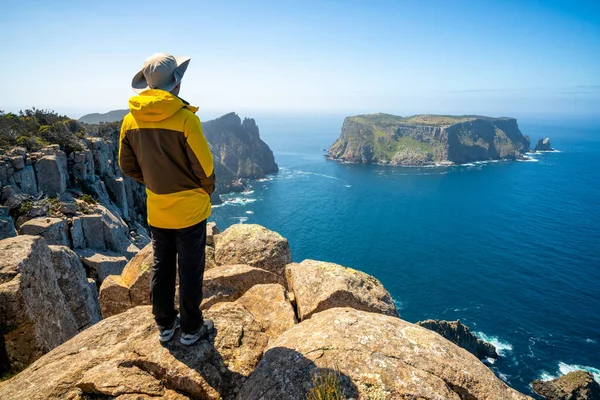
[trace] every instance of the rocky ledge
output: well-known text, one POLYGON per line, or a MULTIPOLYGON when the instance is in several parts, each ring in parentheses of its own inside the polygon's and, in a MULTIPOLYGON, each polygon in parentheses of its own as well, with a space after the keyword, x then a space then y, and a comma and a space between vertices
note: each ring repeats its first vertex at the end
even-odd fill
POLYGON ((586 371, 579 370, 567 374, 551 381, 545 381, 537 380, 532 383, 533 389, 539 394, 550 400, 600 400, 600 384, 594 380, 593 375, 586 371))
POLYGON ((438 333, 448 340, 449 340, 468 351, 480 359, 490 358, 497 359, 498 355, 494 346, 491 344, 477 338, 474 334, 470 332, 469 328, 458 321, 451 322, 447 321, 433 320, 428 320, 417 322, 417 325, 427 328, 438 333))
POLYGON ((98 314, 91 302, 84 313, 70 299, 86 286, 81 266, 73 265, 80 277, 70 284, 60 280, 61 259, 78 260, 65 247, 50 250, 42 237, 22 236, 2 241, 2 252, 12 254, 0 270, 0 304, 9 305, 10 310, 2 310, 0 343, 7 342, 0 354, 7 353, 13 366, 20 354, 35 351, 22 365, 37 358, 31 365, 12 378, 0 384, 0 398, 13 399, 241 399, 305 399, 316 391, 334 388, 343 398, 366 399, 426 398, 435 399, 529 399, 505 384, 473 354, 432 331, 400 319, 390 295, 376 278, 341 265, 313 260, 292 263, 288 241, 278 234, 258 225, 234 225, 222 233, 212 224, 209 230, 203 304, 204 314, 215 321, 216 331, 211 339, 186 349, 179 344, 177 335, 171 344, 160 346, 148 301, 147 288, 152 249, 148 246, 132 259, 120 275, 110 275, 103 282, 100 292, 100 303, 105 319, 91 326, 84 317, 98 314), (16 339, 28 344, 34 337, 35 349, 14 345, 16 339), (54 252, 64 253, 59 257, 49 257, 54 252))
POLYGON ((402 117, 386 114, 369 114, 345 118, 340 136, 328 150, 328 159, 357 163, 370 163, 409 166, 421 166, 441 164, 460 164, 477 161, 503 159, 519 159, 529 150, 530 142, 529 137, 522 135, 515 118, 496 118, 476 116, 417 115, 410 117, 402 117))

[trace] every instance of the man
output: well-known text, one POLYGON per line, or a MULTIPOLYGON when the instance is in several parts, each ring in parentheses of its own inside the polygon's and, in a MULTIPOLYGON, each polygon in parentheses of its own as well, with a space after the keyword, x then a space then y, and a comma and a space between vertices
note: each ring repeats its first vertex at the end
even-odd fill
POLYGON ((138 94, 129 100, 130 113, 125 116, 121 129, 119 153, 119 164, 123 173, 146 185, 148 219, 154 252, 150 292, 154 317, 159 329, 159 341, 164 342, 171 340, 177 328, 181 327, 181 342, 187 346, 209 336, 214 328, 213 321, 203 318, 200 308, 205 261, 206 221, 211 212, 210 194, 214 189, 213 160, 199 120, 195 113, 198 109, 178 97, 182 78, 190 61, 187 57, 176 57, 162 53, 157 53, 146 60, 142 69, 133 77, 132 88, 138 94), (176 310, 174 304, 177 264, 179 268, 180 316, 176 310))

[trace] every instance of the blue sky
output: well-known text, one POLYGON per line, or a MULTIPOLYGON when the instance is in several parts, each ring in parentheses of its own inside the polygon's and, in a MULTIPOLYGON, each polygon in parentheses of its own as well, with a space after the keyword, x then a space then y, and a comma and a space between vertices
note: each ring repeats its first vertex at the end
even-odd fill
POLYGON ((390 112, 398 114, 433 113, 508 115, 600 115, 600 1, 427 0, 369 1, 158 1, 7 1, 3 2, 0 20, 1 54, 0 75, 3 79, 0 109, 13 110, 31 106, 53 109, 76 117, 87 112, 101 112, 126 107, 131 79, 147 57, 156 52, 168 52, 193 58, 183 81, 181 96, 208 112, 280 112, 343 113, 390 112))

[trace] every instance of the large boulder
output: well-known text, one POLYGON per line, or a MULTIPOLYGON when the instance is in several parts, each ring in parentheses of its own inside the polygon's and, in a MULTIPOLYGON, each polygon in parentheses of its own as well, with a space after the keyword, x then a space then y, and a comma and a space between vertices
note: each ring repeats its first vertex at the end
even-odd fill
POLYGON ((279 234, 259 225, 251 224, 237 224, 231 226, 218 236, 215 246, 215 257, 217 264, 222 265, 244 264, 263 269, 284 277, 286 264, 290 263, 292 259, 288 241, 279 234))
POLYGON ((225 265, 214 268, 205 272, 203 287, 203 295, 202 308, 207 309, 220 302, 232 302, 239 298, 251 288, 256 285, 274 283, 284 285, 283 279, 271 272, 261 269, 242 264, 238 265, 225 265))
POLYGON ((54 266, 57 274, 57 282, 77 323, 78 330, 82 330, 98 322, 101 318, 99 302, 95 285, 90 285, 84 268, 76 253, 67 247, 61 246, 49 246, 51 252, 52 260, 54 266))
POLYGON ((264 333, 264 327, 254 316, 251 312, 241 305, 233 303, 219 303, 204 312, 204 316, 213 320, 217 329, 217 333, 214 344, 225 361, 225 365, 232 371, 246 377, 252 373, 258 364, 269 341, 269 336, 264 333))
POLYGON ((287 331, 270 344, 257 368, 241 389, 238 399, 305 399, 314 384, 314 377, 339 368, 339 381, 346 398, 375 399, 446 399, 450 400, 471 399, 531 399, 508 387, 474 356, 433 332, 394 317, 347 308, 335 308, 318 313, 287 331))
POLYGON ((38 190, 50 197, 54 197, 62 195, 66 191, 68 175, 63 167, 61 160, 57 155, 46 155, 37 161, 35 165, 35 171, 37 178, 38 190))
POLYGON ((96 204, 90 210, 91 214, 82 216, 81 219, 81 224, 85 245, 86 247, 101 251, 108 250, 124 255, 129 261, 139 250, 131 241, 129 233, 129 228, 118 212, 114 212, 110 209, 100 204, 96 204))
POLYGON ((38 360, 23 372, 6 382, 0 383, 0 398, 15 400, 118 398, 119 400, 160 398, 167 399, 234 399, 246 377, 258 362, 269 337, 261 332, 261 326, 243 307, 230 304, 220 304, 205 314, 214 320, 218 331, 212 341, 200 341, 191 348, 179 344, 179 333, 166 345, 161 345, 157 338, 158 332, 149 306, 137 307, 99 322, 38 360))
POLYGON ((547 381, 535 380, 532 384, 533 389, 539 394, 550 400, 600 400, 600 384, 594 380, 594 376, 590 373, 582 370, 578 370, 569 373, 553 380, 547 381))
POLYGON ((260 321, 264 328, 264 332, 272 339, 276 339, 284 332, 293 327, 297 322, 295 314, 284 287, 279 284, 259 284, 252 287, 234 302, 246 308, 256 319, 260 321))
POLYGON ((350 307, 360 310, 379 313, 398 317, 398 313, 391 296, 377 279, 363 272, 331 263, 312 260, 306 260, 301 263, 292 263, 287 266, 286 271, 288 286, 293 292, 296 300, 298 316, 300 320, 308 319, 314 314, 334 307, 350 307))
POLYGON ((38 195, 37 184, 35 173, 33 166, 29 165, 20 170, 16 171, 13 176, 15 182, 20 188, 22 192, 31 195, 36 196, 38 195))
POLYGON ((59 345, 75 335, 78 330, 78 323, 59 285, 59 276, 52 262, 51 251, 42 237, 23 235, 0 241, 0 314, 0 335, 4 335, 6 350, 12 370, 17 371, 25 367, 43 354, 59 345))
POLYGON ((87 249, 77 249, 75 250, 81 261, 86 268, 91 277, 100 284, 110 275, 120 275, 127 263, 127 258, 120 254, 108 251, 98 251, 85 248, 87 249))
POLYGON ((20 227, 20 233, 26 235, 35 235, 44 237, 44 238, 49 245, 55 245, 71 247, 71 244, 69 238, 69 227, 67 221, 60 218, 40 217, 31 219, 24 223, 20 227))
POLYGON ((12 217, 10 215, 10 211, 8 207, 0 206, 0 240, 7 238, 16 236, 17 235, 12 217))
POLYGON ((494 346, 491 344, 477 338, 474 334, 470 332, 469 328, 457 320, 452 322, 447 321, 435 320, 428 320, 417 322, 418 325, 438 333, 447 339, 468 351, 480 359, 488 358, 498 358, 498 355, 494 346))

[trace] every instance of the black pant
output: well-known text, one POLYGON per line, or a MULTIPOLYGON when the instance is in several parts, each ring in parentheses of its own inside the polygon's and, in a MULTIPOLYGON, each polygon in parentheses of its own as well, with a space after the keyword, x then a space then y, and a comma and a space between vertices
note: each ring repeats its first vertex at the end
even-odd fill
POLYGON ((151 279, 150 294, 155 320, 160 329, 167 329, 171 327, 177 314, 174 304, 177 264, 179 268, 179 288, 181 323, 181 330, 186 333, 194 333, 204 324, 201 309, 203 276, 205 267, 206 220, 191 227, 180 229, 167 229, 150 227, 154 254, 154 260, 151 279))

